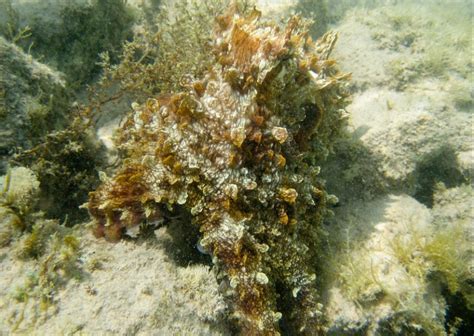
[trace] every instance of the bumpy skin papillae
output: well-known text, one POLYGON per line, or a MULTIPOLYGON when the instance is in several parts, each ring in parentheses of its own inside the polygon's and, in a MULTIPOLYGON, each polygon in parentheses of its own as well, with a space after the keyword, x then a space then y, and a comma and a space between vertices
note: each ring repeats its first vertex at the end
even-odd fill
POLYGON ((328 58, 336 38, 335 34, 328 34, 315 44, 308 39, 303 25, 298 18, 292 18, 284 29, 261 23, 259 12, 255 11, 248 17, 232 13, 218 18, 212 54, 217 62, 204 78, 183 80, 183 92, 150 99, 142 106, 136 105, 121 129, 118 143, 126 158, 117 174, 90 195, 89 210, 97 222, 96 235, 117 240, 124 230, 147 220, 159 219, 163 213, 178 207, 189 212, 202 234, 201 245, 211 254, 231 310, 231 316, 243 335, 278 335, 281 321, 296 334, 318 334, 321 314, 315 284, 315 267, 319 226, 326 211, 327 195, 318 179, 319 163, 327 154, 332 142, 342 127, 346 102, 345 84, 348 76, 337 72, 333 61, 328 58))

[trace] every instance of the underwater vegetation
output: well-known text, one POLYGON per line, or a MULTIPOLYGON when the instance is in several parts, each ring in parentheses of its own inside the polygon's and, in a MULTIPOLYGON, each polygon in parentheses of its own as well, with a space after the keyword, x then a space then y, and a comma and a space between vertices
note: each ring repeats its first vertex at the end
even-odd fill
POLYGON ((33 211, 39 191, 39 182, 33 172, 23 167, 17 167, 7 173, 4 177, 0 185, 0 211, 1 217, 0 246, 8 245, 14 237, 28 228, 29 217, 33 211))
POLYGON ((319 333, 322 323, 322 306, 318 297, 316 283, 316 262, 320 225, 323 217, 330 212, 328 205, 337 199, 328 194, 318 176, 320 163, 324 160, 344 125, 348 74, 339 73, 329 56, 338 36, 330 32, 314 43, 308 36, 307 28, 298 17, 290 18, 284 28, 263 20, 256 9, 243 14, 235 5, 229 11, 218 17, 210 40, 206 45, 210 52, 205 67, 194 76, 185 76, 174 86, 177 91, 150 96, 143 104, 133 103, 131 111, 119 130, 116 143, 122 157, 121 166, 113 176, 102 176, 103 182, 98 189, 90 194, 88 208, 96 223, 95 235, 114 241, 141 225, 160 225, 177 213, 186 212, 201 234, 200 246, 210 255, 217 270, 217 276, 230 307, 230 316, 242 335, 272 335, 284 330, 298 334, 313 335, 319 333))
POLYGON ((86 201, 88 192, 96 187, 99 181, 97 170, 103 163, 101 147, 96 139, 94 130, 80 105, 72 103, 73 93, 67 86, 62 74, 37 61, 14 44, 0 36, 0 173, 4 174, 8 161, 10 165, 25 166, 33 170, 40 182, 40 206, 48 218, 56 218, 63 221, 67 215, 70 222, 74 222, 87 216, 87 212, 77 208, 86 201))
POLYGON ((95 138, 94 131, 80 106, 72 107, 71 91, 67 89, 61 75, 22 52, 20 48, 0 37, 0 119, 0 173, 4 173, 8 160, 11 165, 26 166, 33 170, 41 184, 41 208, 49 218, 56 218, 64 220, 65 213, 69 213, 69 220, 73 221, 87 216, 86 210, 79 211, 77 207, 86 201, 88 192, 98 185, 99 180, 96 168, 102 165, 101 147, 95 138))
MULTIPOLYGON (((405 3, 385 6, 373 11, 371 15, 361 15, 363 21, 370 26, 375 27, 373 38, 379 42, 380 47, 397 51, 402 51, 403 55, 393 60, 390 65, 390 69, 393 79, 392 85, 397 89, 402 89, 420 79, 432 76, 445 79, 458 77, 472 81, 472 70, 473 66, 471 54, 472 17, 470 12, 465 10, 466 3, 453 3, 447 7, 434 3, 429 6, 421 6, 414 3, 405 3)), ((468 93, 463 100, 471 100, 472 96, 468 93)))
POLYGON ((95 138, 94 130, 88 124, 84 113, 79 113, 80 107, 72 107, 72 92, 67 88, 62 75, 24 53, 20 48, 0 37, 0 173, 5 173, 8 161, 13 166, 26 166, 34 171, 41 185, 39 194, 41 209, 46 212, 46 217, 64 220, 67 215, 70 222, 85 218, 88 213, 77 208, 87 200, 87 193, 98 185, 99 180, 96 168, 102 165, 101 147, 95 138))
POLYGON ((48 217, 75 222, 88 216, 86 211, 77 208, 87 200, 87 193, 96 187, 99 181, 97 170, 103 164, 101 147, 97 141, 93 129, 85 118, 84 113, 77 115, 81 107, 72 105, 73 91, 69 88, 89 81, 100 68, 98 64, 100 52, 108 51, 112 61, 116 60, 116 55, 121 51, 120 46, 125 38, 131 35, 132 13, 123 1, 100 0, 89 3, 70 2, 56 5, 55 9, 41 7, 43 3, 31 4, 54 16, 50 18, 40 10, 36 12, 24 8, 22 3, 2 0, 0 4, 2 11, 1 17, 5 19, 0 26, 0 31, 9 41, 0 36, 0 158, 0 173, 5 173, 7 160, 13 165, 27 166, 34 171, 41 184, 40 207, 48 217), (29 54, 23 52, 19 46, 36 56, 64 71, 66 76, 37 61, 29 54), (102 21, 106 15, 111 21, 104 26, 102 21), (25 20, 30 26, 24 26, 25 20))
POLYGON ((9 41, 15 44, 21 41, 21 40, 29 38, 31 35, 31 30, 29 26, 22 26, 20 20, 18 12, 13 8, 11 0, 0 0, 0 7, 2 10, 0 13, 0 35, 9 41))
MULTIPOLYGON (((96 93, 98 102, 104 102, 119 100, 125 97, 140 103, 145 102, 147 98, 161 92, 175 92, 182 89, 182 80, 188 76, 199 78, 203 77, 205 72, 212 67, 214 60, 209 56, 210 42, 213 38, 213 29, 216 17, 229 7, 232 0, 213 0, 205 1, 179 0, 172 3, 161 5, 158 12, 155 8, 150 15, 150 8, 146 8, 145 13, 148 13, 147 20, 135 28, 135 32, 133 40, 124 44, 124 49, 118 64, 113 64, 108 53, 102 53, 102 62, 103 72, 99 87, 96 93)), ((252 8, 250 0, 238 1, 237 5, 242 12, 247 12, 252 8)), ((152 3, 151 10, 160 5, 152 3)))
POLYGON ((87 218, 87 212, 79 208, 87 199, 89 191, 95 189, 100 182, 97 170, 105 164, 105 157, 104 148, 99 142, 83 113, 82 115, 76 115, 71 123, 65 129, 49 133, 42 139, 42 143, 30 149, 21 151, 12 157, 11 164, 26 166, 34 171, 41 184, 40 201, 41 209, 46 212, 47 218, 56 218, 73 224, 87 218))
MULTIPOLYGON (((356 3, 372 7, 375 1, 299 1, 300 14, 309 15, 317 24, 295 16, 283 24, 264 17, 253 6, 253 1, 197 0, 147 1, 132 40, 129 20, 120 21, 124 25, 108 26, 96 37, 97 27, 104 28, 102 17, 130 15, 125 1, 69 2, 58 7, 71 26, 50 34, 56 26, 31 28, 34 21, 24 21, 14 7, 5 7, 8 11, 0 13, 0 156, 9 158, 11 168, 0 179, 0 260, 4 269, 18 266, 26 274, 11 289, 2 288, 1 310, 10 305, 5 319, 0 319, 0 329, 31 333, 38 321, 46 330, 61 323, 74 304, 92 312, 102 308, 94 326, 104 329, 121 324, 115 318, 131 308, 108 309, 121 301, 109 300, 108 288, 121 287, 121 298, 130 299, 130 284, 153 275, 155 282, 146 281, 135 290, 149 304, 147 317, 139 316, 123 329, 126 334, 144 333, 145 328, 199 335, 199 324, 205 322, 209 330, 227 335, 227 317, 240 335, 460 335, 474 328, 470 321, 474 303, 472 274, 472 171, 467 157, 461 170, 460 155, 471 156, 467 136, 453 139, 465 130, 449 116, 433 123, 430 103, 426 108, 427 118, 411 119, 391 129, 386 124, 371 144, 345 133, 348 76, 340 72, 330 56, 338 35, 324 32, 356 3), (27 54, 44 49, 44 60, 68 70, 69 84, 93 83, 100 66, 104 71, 100 82, 90 90, 90 107, 71 103, 70 92, 62 77, 27 54), (78 36, 71 59, 54 60, 59 55, 56 45, 50 50, 31 42, 46 28, 48 36, 78 36), (139 245, 128 241, 103 248, 109 252, 107 258, 96 254, 105 242, 78 239, 86 206, 95 221, 91 225, 96 236, 115 241, 140 235, 139 245), (94 128, 111 115, 123 114, 115 137, 116 148, 105 154, 96 139, 94 128), (390 185, 381 165, 393 160, 405 170, 414 161, 412 174, 390 185), (102 270, 85 287, 73 281, 59 297, 59 291, 72 279, 83 280, 83 267, 91 272, 102 270), (397 152, 376 157, 369 149, 382 142, 397 152), (430 148, 403 147, 405 139, 430 148), (77 301, 80 287, 93 297, 77 301), (203 261, 213 264, 213 273, 201 265, 189 265, 203 261), (108 155, 119 154, 116 162, 106 162, 108 155), (88 42, 99 43, 89 56, 88 42), (436 145, 446 139, 450 144, 438 150, 436 145), (128 107, 104 106, 118 101, 128 107), (368 213, 361 220, 352 212, 368 213)), ((381 47, 397 57, 392 63, 390 86, 418 90, 417 79, 446 81, 438 87, 461 114, 472 108, 471 61, 468 56, 469 34, 462 20, 454 20, 452 26, 414 11, 400 11, 397 5, 362 13, 367 16, 356 19, 374 27, 368 31, 381 47)), ((385 104, 394 114, 403 109, 394 94, 385 104)), ((92 328, 82 321, 68 331, 92 328)), ((374 95, 386 93, 373 82, 374 95)), ((351 57, 347 60, 359 67, 361 64, 351 57)), ((5 274, 6 283, 15 273, 5 274)))
MULTIPOLYGON (((472 186, 466 184, 449 189, 439 183, 434 196, 434 204, 431 210, 407 195, 384 197, 382 207, 375 201, 364 206, 359 212, 368 213, 373 209, 383 209, 381 221, 370 225, 374 225, 373 230, 368 233, 363 233, 363 226, 367 231, 367 222, 373 221, 369 215, 354 221, 340 234, 332 233, 332 238, 342 239, 339 243, 333 242, 329 249, 334 249, 328 268, 339 289, 332 293, 337 297, 338 290, 353 304, 352 318, 360 323, 348 323, 347 328, 357 330, 364 330, 367 335, 389 334, 456 335, 456 329, 460 335, 472 328, 472 322, 468 314, 472 314, 474 293, 472 267, 473 258, 471 225, 472 221, 472 186)), ((345 304, 346 311, 341 315, 351 316, 350 304, 345 304)), ((352 319, 346 317, 346 323, 352 319)), ((351 221, 349 216, 345 220, 351 221)))
POLYGON ((21 303, 15 315, 7 317, 14 331, 23 323, 34 324, 34 321, 23 321, 25 309, 31 309, 36 312, 34 316, 41 316, 41 312, 45 312, 50 308, 54 307, 55 295, 61 286, 73 278, 79 279, 82 275, 81 266, 79 261, 80 251, 80 242, 77 234, 73 229, 60 225, 58 221, 45 219, 43 213, 38 211, 39 186, 40 184, 33 172, 25 167, 16 167, 9 170, 0 182, 0 247, 10 246, 9 252, 12 258, 26 262, 31 264, 22 286, 12 289, 11 296, 16 302, 21 303))
POLYGON ((0 26, 0 35, 4 35, 7 39, 20 46, 30 54, 67 75, 68 85, 78 89, 82 84, 89 83, 93 77, 99 73, 102 68, 98 64, 100 52, 108 52, 112 61, 118 61, 117 57, 121 52, 121 46, 124 41, 132 37, 132 26, 136 16, 124 0, 103 0, 58 2, 51 7, 51 1, 25 4, 8 0, 0 0, 0 6, 5 9, 5 21, 0 26), (104 17, 107 19, 104 25, 104 17))
POLYGON ((328 13, 328 6, 327 1, 323 0, 299 0, 294 9, 297 13, 301 13, 302 16, 310 18, 315 21, 311 24, 309 32, 313 38, 317 38, 323 35, 328 29, 328 24, 330 19, 328 13))
MULTIPOLYGON (((70 95, 60 74, 33 60, 29 56, 22 52, 20 48, 0 37, 0 88, 0 157, 7 157, 13 153, 16 148, 30 148, 40 142, 42 137, 53 130, 65 126, 67 122, 65 112, 69 109, 70 95)), ((4 172, 5 167, 0 167, 0 172, 4 172)))

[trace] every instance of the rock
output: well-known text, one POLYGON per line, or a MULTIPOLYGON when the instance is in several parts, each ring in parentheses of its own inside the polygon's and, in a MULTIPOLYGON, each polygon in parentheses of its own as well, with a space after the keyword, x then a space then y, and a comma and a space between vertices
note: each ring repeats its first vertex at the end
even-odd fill
MULTIPOLYGON (((455 10, 442 12, 434 11, 426 19, 434 25, 416 21, 420 14, 411 7, 393 6, 368 11, 356 10, 346 17, 336 29, 339 33, 339 40, 334 51, 342 69, 352 73, 353 85, 353 101, 348 107, 351 125, 349 132, 360 152, 368 154, 358 159, 348 153, 355 161, 346 164, 352 171, 344 171, 354 180, 370 180, 374 174, 354 167, 365 167, 369 170, 375 166, 384 183, 390 190, 399 191, 413 195, 425 204, 430 204, 435 181, 442 181, 451 187, 466 181, 470 173, 465 153, 473 151, 472 132, 472 114, 465 111, 472 110, 470 89, 465 85, 471 81, 458 66, 470 67, 463 48, 458 58, 448 57, 452 64, 446 63, 436 72, 431 68, 415 67, 417 60, 421 63, 428 61, 432 55, 432 35, 443 36, 435 43, 440 54, 452 54, 450 40, 442 32, 441 23, 452 15, 462 15, 455 10), (392 38, 397 41, 403 39, 412 29, 406 22, 413 22, 422 29, 416 37, 416 45, 393 45, 387 42, 392 38), (404 72, 413 71, 409 79, 400 85, 399 71, 404 72), (387 25, 396 24, 397 17, 402 27, 390 30, 387 25)), ((376 189, 372 183, 367 189, 376 189)), ((464 29, 460 22, 460 31, 464 29)), ((339 160, 344 154, 339 153, 339 160)), ((419 11, 427 10, 428 6, 419 11)))
POLYGON ((472 309, 473 295, 471 266, 474 259, 471 246, 473 237, 470 229, 473 219, 472 210, 472 186, 464 186, 448 189, 439 186, 434 198, 434 206, 431 210, 408 195, 386 195, 370 201, 355 202, 337 210, 329 233, 331 250, 330 263, 334 268, 330 271, 330 281, 326 291, 327 299, 326 312, 329 334, 334 335, 362 332, 366 335, 395 334, 422 331, 428 334, 447 335, 443 325, 453 323, 449 309, 457 309, 469 329, 468 311, 472 309), (459 295, 462 299, 451 300, 454 295, 459 295))
MULTIPOLYGON (((33 317, 34 310, 25 309, 23 320, 18 326, 15 332, 28 334, 33 331, 39 334, 67 334, 79 331, 86 334, 147 335, 157 334, 162 335, 184 334, 189 335, 231 335, 223 319, 225 307, 223 300, 218 291, 218 286, 214 276, 207 266, 199 265, 180 267, 175 264, 166 256, 162 244, 167 232, 162 230, 157 233, 157 238, 142 244, 137 244, 130 242, 120 242, 114 245, 98 241, 86 233, 82 240, 82 263, 88 271, 82 280, 70 280, 56 297, 56 306, 33 317)), ((0 263, 0 271, 2 275, 0 282, 0 309, 5 317, 13 317, 11 321, 16 321, 19 313, 24 309, 12 296, 16 288, 24 285, 26 278, 18 275, 34 268, 34 261, 19 263, 5 249, 1 249, 0 254, 5 256, 0 263)), ((15 324, 9 324, 6 318, 0 320, 0 334, 11 334, 15 324)))
MULTIPOLYGON (((20 48, 0 37, 0 151, 0 158, 5 161, 15 148, 29 148, 37 142, 39 138, 53 129, 62 127, 65 122, 65 114, 68 110, 69 100, 62 74, 33 59, 30 55, 25 54, 20 48)), ((4 172, 6 165, 3 161, 0 172, 4 172)))
POLYGON ((98 1, 80 0, 65 1, 57 0, 38 1, 34 0, 10 0, 12 12, 16 17, 14 24, 17 31, 28 27, 28 37, 17 41, 25 50, 29 50, 36 58, 41 58, 44 62, 67 75, 67 81, 70 86, 77 87, 85 83, 89 83, 99 72, 101 68, 98 64, 100 60, 99 53, 108 52, 112 62, 117 61, 116 57, 121 49, 121 44, 132 36, 131 29, 134 19, 134 15, 131 7, 121 0, 102 0, 98 1), (107 24, 102 23, 103 17, 107 17, 107 24))
MULTIPOLYGON (((329 323, 329 335, 336 335, 351 332, 363 332, 367 335, 385 334, 383 330, 388 331, 388 325, 393 325, 393 333, 399 328, 406 331, 416 330, 419 323, 425 330, 442 330, 446 305, 439 287, 434 286, 426 278, 428 267, 419 267, 424 271, 420 273, 410 271, 402 257, 411 258, 410 255, 401 254, 400 244, 415 247, 414 239, 425 239, 415 236, 413 232, 428 232, 432 222, 432 216, 428 208, 406 195, 397 196, 391 195, 366 203, 354 204, 338 216, 336 220, 343 228, 347 222, 352 223, 344 238, 334 232, 332 234, 346 240, 347 244, 336 252, 336 257, 332 261, 336 271, 333 284, 328 291, 327 316, 329 323)), ((415 249, 411 253, 415 255, 420 252, 415 249)))

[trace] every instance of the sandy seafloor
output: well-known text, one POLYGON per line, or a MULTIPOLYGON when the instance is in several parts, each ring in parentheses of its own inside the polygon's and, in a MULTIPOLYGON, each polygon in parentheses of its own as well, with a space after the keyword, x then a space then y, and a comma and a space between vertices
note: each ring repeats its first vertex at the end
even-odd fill
MULTIPOLYGON (((328 252, 328 265, 338 265, 328 272, 324 298, 326 303, 328 323, 334 335, 352 335, 355 330, 368 335, 375 330, 375 325, 398 309, 402 315, 405 311, 399 306, 419 304, 412 310, 425 312, 427 317, 443 316, 447 307, 446 301, 424 276, 415 276, 406 272, 394 256, 392 242, 402 237, 405 245, 410 247, 416 233, 433 235, 442 221, 441 228, 460 222, 471 243, 474 236, 473 227, 472 193, 468 190, 474 167, 474 152, 472 115, 473 84, 450 68, 449 59, 443 64, 442 74, 418 71, 416 67, 433 44, 448 53, 457 53, 450 41, 440 37, 455 33, 450 28, 452 18, 466 19, 464 4, 454 1, 444 1, 441 6, 446 10, 431 10, 425 2, 402 10, 394 5, 352 9, 331 28, 339 33, 339 39, 333 55, 343 71, 352 73, 352 99, 348 109, 350 142, 340 145, 340 152, 331 157, 323 174, 327 179, 328 190, 339 197, 340 203, 333 218, 327 219, 328 246, 335 246, 328 252), (437 193, 439 202, 431 205, 425 202, 426 191, 416 188, 429 177, 437 178, 447 186, 437 193), (386 26, 391 11, 441 24, 436 25, 414 22, 395 31, 386 26), (362 297, 378 296, 377 282, 382 282, 385 291, 403 298, 398 301, 392 299, 368 300, 361 304, 362 297), (396 44, 404 29, 412 30, 419 48, 396 44), (359 279, 369 264, 368 271, 376 274, 377 281, 359 279), (465 178, 462 183, 453 182, 446 171, 452 171, 465 178), (359 283, 348 289, 343 283, 352 277, 359 283), (345 265, 360 267, 359 271, 343 266, 346 260, 353 260, 345 265), (422 29, 437 29, 445 32, 427 33, 422 29)), ((113 244, 94 238, 86 228, 81 243, 84 265, 94 259, 100 261, 101 267, 90 271, 81 281, 71 280, 58 293, 56 306, 45 312, 35 311, 32 302, 16 303, 12 295, 13 290, 24 283, 33 262, 21 262, 14 258, 7 247, 0 248, 0 335, 21 334, 54 335, 230 335, 224 318, 225 306, 218 292, 218 285, 209 265, 197 264, 188 266, 177 264, 167 252, 173 245, 165 228, 156 231, 156 239, 141 241, 123 241, 113 244)), ((260 0, 260 6, 266 12, 284 12, 290 1, 260 0)), ((107 125, 97 131, 104 141, 110 141, 111 125, 107 125)), ((474 268, 471 248, 466 267, 472 272, 474 268)), ((472 59, 461 65, 472 69, 472 59)))

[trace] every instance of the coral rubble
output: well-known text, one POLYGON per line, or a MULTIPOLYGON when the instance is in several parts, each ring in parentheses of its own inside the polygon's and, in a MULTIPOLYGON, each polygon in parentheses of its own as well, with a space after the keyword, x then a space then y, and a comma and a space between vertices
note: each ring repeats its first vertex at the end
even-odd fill
POLYGON ((117 138, 118 146, 124 158, 121 167, 113 177, 103 176, 103 184, 89 196, 88 208, 96 223, 95 234, 111 240, 118 240, 125 231, 144 223, 163 223, 174 213, 187 212, 202 234, 200 244, 212 257, 222 289, 230 304, 231 316, 243 335, 278 335, 281 328, 300 334, 317 334, 321 324, 321 309, 316 288, 316 262, 319 225, 334 197, 330 198, 318 176, 320 163, 331 149, 331 145, 344 123, 344 110, 347 95, 345 84, 349 75, 339 73, 329 56, 338 36, 329 32, 315 43, 308 38, 305 24, 297 17, 290 18, 285 28, 263 23, 257 10, 244 17, 231 10, 216 19, 212 50, 215 65, 207 71, 203 78, 182 78, 182 92, 149 98, 143 105, 132 104, 133 109, 121 128, 117 138))

